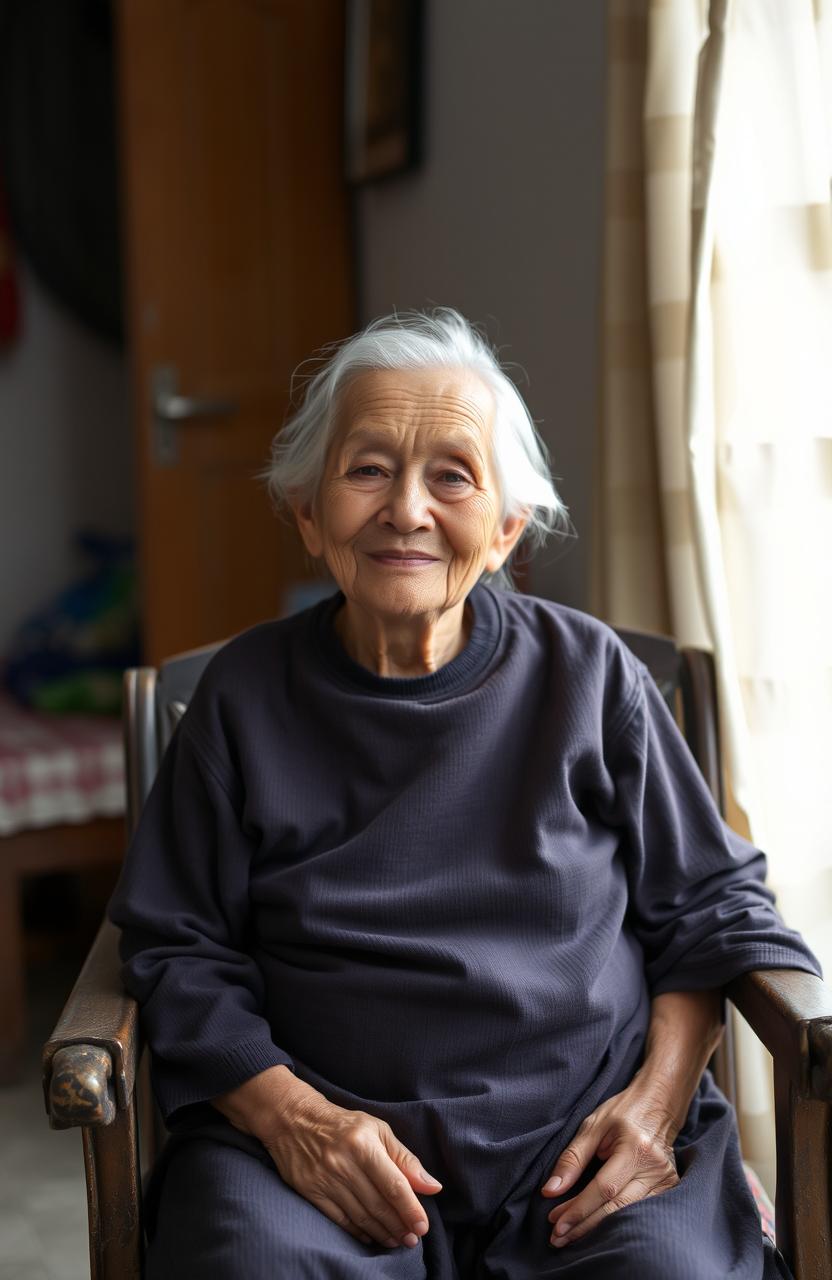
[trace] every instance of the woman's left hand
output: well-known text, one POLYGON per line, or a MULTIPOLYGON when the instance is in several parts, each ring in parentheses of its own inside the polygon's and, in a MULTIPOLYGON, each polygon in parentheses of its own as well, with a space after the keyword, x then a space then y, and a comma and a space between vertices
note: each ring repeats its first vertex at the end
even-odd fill
POLYGON ((576 1181, 594 1155, 604 1166, 579 1194, 552 1209, 548 1217, 553 1226, 551 1241, 557 1248, 583 1237, 608 1215, 627 1205, 649 1196, 660 1194, 679 1182, 672 1145, 678 1130, 662 1100, 646 1084, 637 1081, 607 1100, 585 1118, 572 1141, 560 1155, 542 1192, 546 1196, 562 1196, 576 1181), (550 1185, 555 1178, 562 1179, 557 1187, 550 1185))
POLYGON ((561 1197, 573 1186, 594 1155, 603 1166, 579 1194, 552 1209, 548 1216, 554 1228, 551 1239, 558 1246, 586 1236, 606 1216, 641 1199, 667 1191, 679 1183, 672 1146, 685 1120, 704 1070, 723 1033, 722 996, 720 988, 697 991, 669 991, 653 996, 644 1061, 626 1089, 605 1101, 584 1120, 569 1146, 562 1152, 541 1194, 561 1197), (556 1188, 549 1185, 554 1178, 562 1179, 556 1188))

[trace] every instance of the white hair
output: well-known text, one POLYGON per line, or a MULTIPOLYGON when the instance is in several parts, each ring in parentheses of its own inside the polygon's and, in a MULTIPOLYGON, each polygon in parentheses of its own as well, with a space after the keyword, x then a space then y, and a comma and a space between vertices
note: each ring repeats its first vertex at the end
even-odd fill
MULTIPOLYGON (((352 376, 362 371, 458 367, 475 371, 492 389, 496 403, 493 445, 493 460, 500 488, 502 517, 525 513, 529 520, 520 544, 534 552, 553 531, 565 535, 573 532, 567 509, 556 491, 550 475, 548 453, 524 401, 486 339, 456 310, 442 306, 429 312, 411 311, 382 316, 348 339, 323 347, 317 358, 323 365, 306 379, 302 405, 291 414, 272 442, 270 467, 262 474, 278 510, 288 511, 292 501, 315 500, 323 473, 336 416, 338 393, 352 376)), ((511 589, 512 583, 507 563, 498 573, 482 575, 496 585, 511 589)), ((300 374, 298 370, 293 378, 292 391, 300 374)))

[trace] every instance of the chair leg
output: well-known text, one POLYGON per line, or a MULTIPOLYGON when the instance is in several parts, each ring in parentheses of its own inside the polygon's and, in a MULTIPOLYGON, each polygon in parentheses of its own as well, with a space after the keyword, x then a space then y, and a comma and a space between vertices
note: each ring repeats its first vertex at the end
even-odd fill
POLYGON ((0 870, 0 1085, 19 1083, 22 1074, 25 1039, 25 980, 23 958, 23 932, 22 925, 21 880, 14 866, 0 870))
POLYGON ((143 1239, 138 1145, 134 1099, 129 1108, 118 1112, 115 1120, 107 1126, 82 1128, 87 1187, 91 1280, 140 1280, 143 1269, 143 1239), (99 1187, 106 1187, 106 1198, 99 1194, 99 1187))

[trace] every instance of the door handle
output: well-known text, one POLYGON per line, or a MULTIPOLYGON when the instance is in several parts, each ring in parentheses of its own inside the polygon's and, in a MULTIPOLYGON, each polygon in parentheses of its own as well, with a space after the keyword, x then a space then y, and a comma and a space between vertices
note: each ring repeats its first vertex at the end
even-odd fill
POLYGON ((174 366, 159 366, 153 369, 151 377, 151 401, 154 421, 152 434, 154 461, 161 466, 171 466, 176 464, 179 455, 178 438, 178 424, 232 415, 239 410, 239 403, 231 398, 191 396, 180 394, 177 388, 178 372, 174 366))
POLYGON ((156 417, 168 422, 179 422, 196 418, 226 416, 236 411, 238 407, 237 401, 214 398, 192 397, 174 394, 158 393, 155 400, 154 409, 156 417))

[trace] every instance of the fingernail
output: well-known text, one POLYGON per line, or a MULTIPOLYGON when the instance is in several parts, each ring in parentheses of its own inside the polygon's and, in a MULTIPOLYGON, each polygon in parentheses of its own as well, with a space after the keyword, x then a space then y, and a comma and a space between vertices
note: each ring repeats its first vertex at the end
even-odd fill
POLYGON ((442 1184, 434 1177, 423 1170, 422 1175, 424 1180, 436 1186, 441 1186, 442 1184))
POLYGON ((573 1224, 572 1223, 562 1219, 557 1225, 555 1229, 557 1235, 561 1236, 567 1233, 571 1228, 573 1224))
POLYGON ((407 1246, 411 1248, 415 1247, 419 1242, 417 1236, 412 1233, 409 1233, 403 1237, 403 1243, 407 1246))
POLYGON ((413 1224, 413 1229, 416 1234, 420 1236, 426 1233, 428 1229, 428 1225, 427 1221, 420 1219, 413 1224))
POLYGON ((563 1179, 559 1176, 555 1176, 548 1180, 543 1189, 546 1191, 556 1191, 562 1183, 563 1179))

